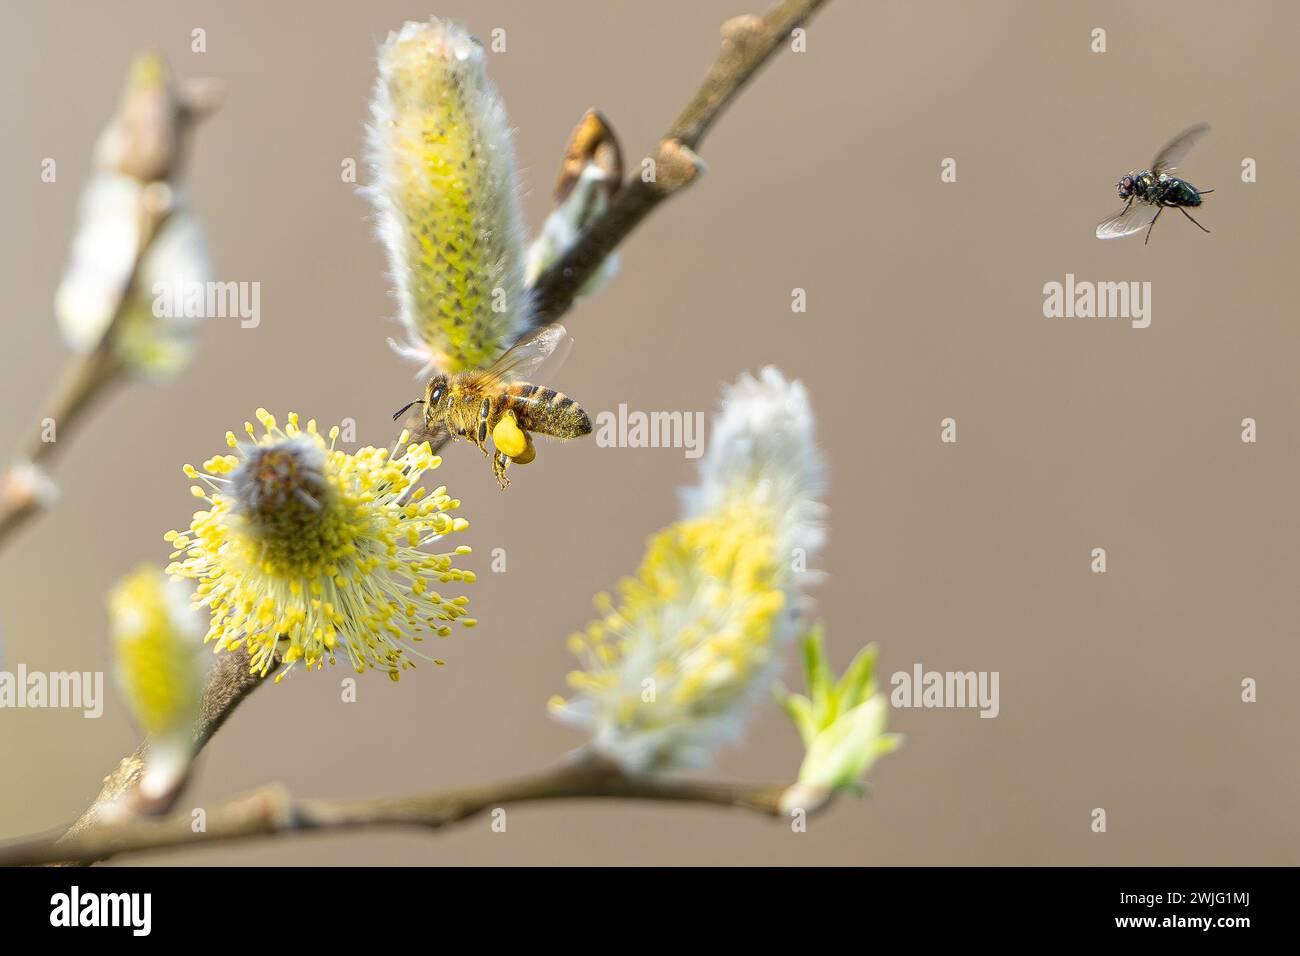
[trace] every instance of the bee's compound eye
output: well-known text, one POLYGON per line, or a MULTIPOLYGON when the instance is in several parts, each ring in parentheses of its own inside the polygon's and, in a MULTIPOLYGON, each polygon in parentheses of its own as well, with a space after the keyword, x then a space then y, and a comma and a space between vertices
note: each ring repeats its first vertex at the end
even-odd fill
POLYGON ((430 397, 430 401, 434 403, 440 400, 442 390, 440 388, 433 391, 430 397))

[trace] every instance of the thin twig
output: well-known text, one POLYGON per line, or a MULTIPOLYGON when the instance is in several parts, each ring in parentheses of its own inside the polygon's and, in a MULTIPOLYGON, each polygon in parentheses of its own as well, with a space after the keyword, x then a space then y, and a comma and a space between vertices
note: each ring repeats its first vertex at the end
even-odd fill
MULTIPOLYGON (((692 183, 704 170, 695 150, 718 118, 745 85, 775 53, 795 28, 805 23, 828 0, 782 0, 762 15, 741 15, 722 24, 722 45, 705 79, 653 151, 655 177, 645 180, 640 163, 613 197, 607 210, 590 224, 574 244, 536 280, 531 289, 532 326, 521 339, 540 326, 556 322, 570 310, 579 291, 621 243, 658 205, 692 183)), ((435 452, 450 442, 449 434, 427 436, 435 452)))
POLYGON ((700 87, 651 154, 655 162, 655 177, 648 183, 641 174, 641 164, 633 164, 633 172, 604 214, 594 221, 575 244, 536 281, 533 290, 534 322, 539 325, 555 322, 569 310, 577 294, 615 248, 658 205, 695 180, 703 168, 694 151, 725 108, 795 29, 807 21, 827 0, 782 0, 761 16, 739 16, 723 24, 721 49, 700 87))
POLYGON ((7 472, 0 472, 0 543, 51 499, 52 486, 41 469, 67 442, 68 436, 109 387, 125 378, 116 347, 119 328, 140 293, 141 272, 148 254, 173 211, 175 200, 173 190, 185 141, 197 122, 215 111, 221 97, 220 86, 210 81, 174 82, 165 63, 157 54, 145 53, 137 56, 129 73, 129 82, 108 129, 114 134, 103 138, 95 154, 93 176, 108 173, 133 179, 140 184, 137 238, 131 270, 118 292, 111 317, 94 348, 73 357, 45 405, 45 413, 37 422, 54 421, 60 441, 47 440, 43 426, 38 424, 7 472))
MULTIPOLYGON (((603 761, 585 758, 533 775, 484 786, 404 797, 350 800, 295 798, 282 787, 273 784, 209 810, 202 832, 194 832, 192 814, 180 814, 164 819, 133 819, 122 823, 91 828, 57 841, 41 837, 0 848, 0 866, 60 863, 89 864, 124 854, 215 844, 320 831, 334 832, 370 828, 413 827, 436 830, 465 821, 489 809, 527 802, 576 799, 622 799, 679 802, 741 808, 769 817, 784 816, 782 798, 789 785, 754 785, 628 777, 603 761)), ((807 807, 808 814, 821 807, 807 807)))
MULTIPOLYGON (((117 329, 130 308, 143 264, 150 249, 173 211, 168 192, 160 194, 147 187, 142 193, 139 238, 131 272, 121 289, 115 309, 108 325, 95 348, 72 357, 58 383, 44 405, 45 413, 38 418, 38 423, 48 419, 55 422, 62 441, 46 441, 39 423, 22 447, 17 459, 25 465, 36 466, 48 464, 98 396, 121 379, 122 367, 115 353, 117 329)), ((8 474, 0 474, 0 543, 42 507, 42 497, 16 479, 17 470, 11 469, 8 474)))
MULTIPOLYGON (((164 798, 151 801, 146 807, 138 797, 138 785, 145 771, 150 744, 146 740, 134 752, 121 760, 117 768, 105 778, 99 795, 72 825, 62 839, 73 840, 83 833, 101 824, 114 822, 142 809, 154 814, 167 813, 181 793, 180 787, 164 798)), ((260 685, 267 675, 250 672, 248 652, 242 647, 220 655, 211 671, 201 699, 199 713, 194 732, 194 752, 196 756, 244 698, 260 685)), ((271 673, 279 665, 274 660, 271 673)))

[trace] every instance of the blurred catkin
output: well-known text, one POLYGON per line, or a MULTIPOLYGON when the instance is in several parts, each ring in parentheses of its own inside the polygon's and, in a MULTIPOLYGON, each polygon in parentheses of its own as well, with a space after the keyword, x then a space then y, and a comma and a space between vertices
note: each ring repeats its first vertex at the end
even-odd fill
POLYGON ((486 366, 527 327, 529 307, 524 280, 524 242, 517 173, 505 110, 486 73, 484 48, 459 26, 435 19, 427 23, 408 22, 382 44, 366 142, 373 182, 364 190, 377 209, 379 235, 386 249, 406 337, 394 347, 428 368, 451 372, 486 366))

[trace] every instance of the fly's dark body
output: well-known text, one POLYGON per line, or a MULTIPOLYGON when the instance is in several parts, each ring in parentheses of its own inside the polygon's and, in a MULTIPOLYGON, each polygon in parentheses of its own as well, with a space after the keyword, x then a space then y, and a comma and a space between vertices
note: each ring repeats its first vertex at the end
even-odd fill
POLYGON ((1139 201, 1166 206, 1181 206, 1196 207, 1202 205, 1201 192, 1185 180, 1169 177, 1158 179, 1149 171, 1142 171, 1133 176, 1134 194, 1139 201))
POLYGON ((1098 225, 1096 232, 1098 238, 1106 239, 1122 237, 1146 228, 1144 244, 1149 241, 1152 228, 1164 208, 1176 208, 1203 232, 1210 232, 1187 212, 1187 208, 1202 206, 1203 196, 1214 190, 1201 190, 1185 180, 1168 175, 1187 154, 1196 141, 1210 128, 1204 124, 1199 124, 1184 131, 1162 149, 1149 169, 1126 175, 1116 184, 1119 197, 1127 203, 1118 213, 1098 225))

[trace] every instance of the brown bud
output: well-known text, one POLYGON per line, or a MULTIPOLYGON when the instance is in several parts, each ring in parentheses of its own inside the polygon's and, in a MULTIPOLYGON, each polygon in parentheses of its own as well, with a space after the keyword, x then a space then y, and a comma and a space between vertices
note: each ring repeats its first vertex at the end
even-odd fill
POLYGON ((156 52, 145 52, 136 56, 129 69, 127 81, 117 113, 101 141, 98 162, 103 168, 130 176, 144 183, 166 181, 176 175, 184 139, 192 122, 213 111, 219 101, 219 87, 209 81, 191 81, 177 85, 164 58, 156 52))
POLYGON ((602 114, 594 110, 588 110, 571 135, 554 192, 554 201, 557 206, 567 197, 585 169, 594 164, 604 174, 608 199, 612 198, 621 186, 623 174, 622 155, 617 138, 602 114))

